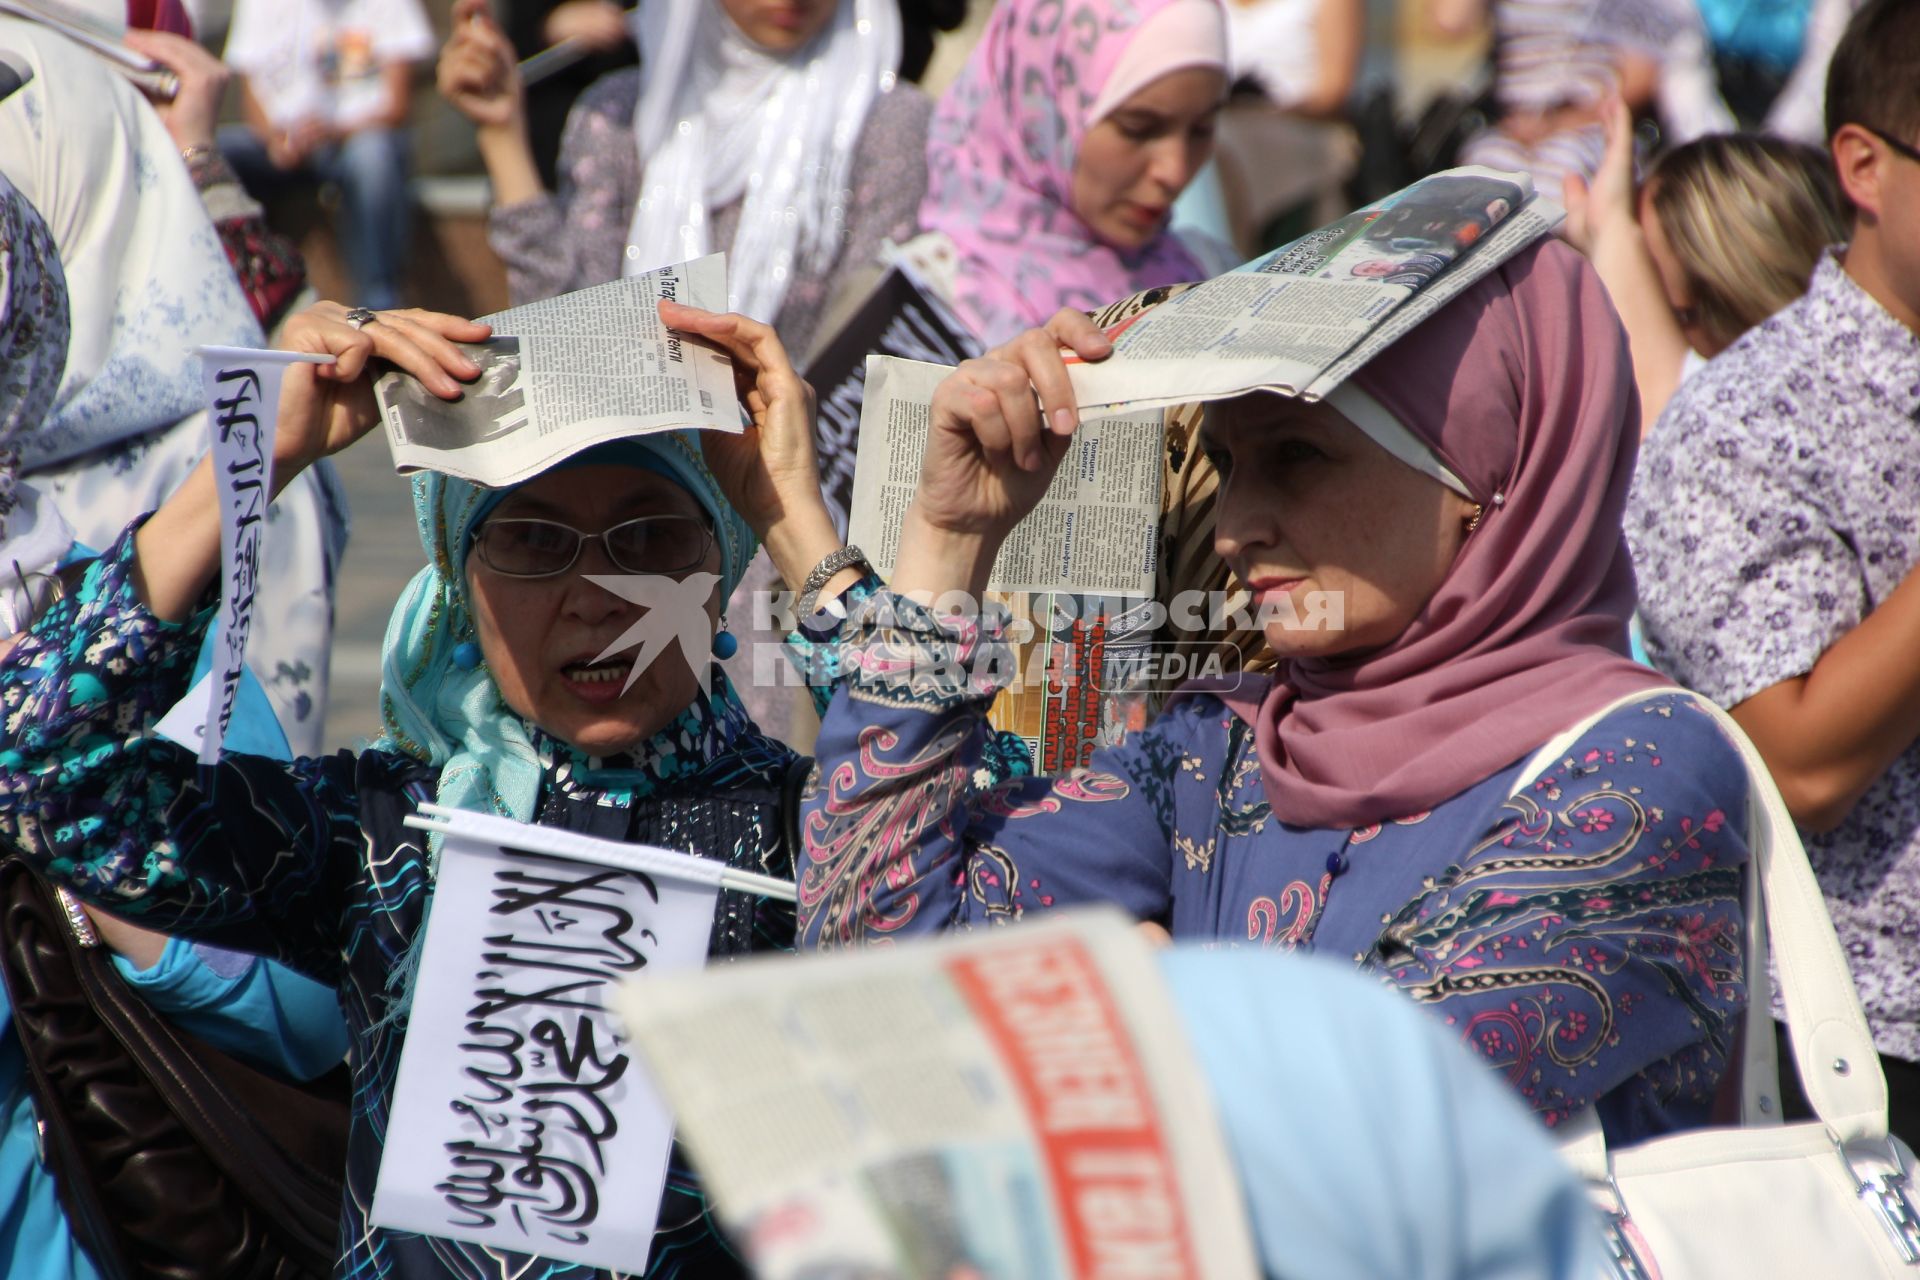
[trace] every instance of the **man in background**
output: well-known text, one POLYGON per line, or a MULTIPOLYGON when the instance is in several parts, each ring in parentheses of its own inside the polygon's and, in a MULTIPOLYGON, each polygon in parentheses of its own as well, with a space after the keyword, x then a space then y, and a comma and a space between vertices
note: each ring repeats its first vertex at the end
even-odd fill
MULTIPOLYGON (((1826 122, 1840 186, 1854 213, 1851 240, 1821 258, 1805 296, 1749 331, 1680 385, 1643 444, 1625 528, 1633 547, 1647 647, 1654 666, 1727 707, 1757 746, 1800 828, 1881 1054, 1896 1134, 1920 1138, 1920 661, 1920 466, 1914 445, 1920 420, 1920 68, 1920 6, 1912 0, 1870 0, 1851 21, 1827 72, 1826 122)), ((1783 1080, 1786 1119, 1806 1117, 1797 1086, 1783 1080)))
POLYGON ((409 118, 413 64, 432 55, 437 45, 420 0, 238 0, 224 55, 241 77, 245 124, 221 130, 220 145, 253 195, 262 199, 295 183, 327 182, 337 186, 342 196, 341 246, 357 292, 348 302, 378 310, 398 306, 401 265, 409 237, 409 118))

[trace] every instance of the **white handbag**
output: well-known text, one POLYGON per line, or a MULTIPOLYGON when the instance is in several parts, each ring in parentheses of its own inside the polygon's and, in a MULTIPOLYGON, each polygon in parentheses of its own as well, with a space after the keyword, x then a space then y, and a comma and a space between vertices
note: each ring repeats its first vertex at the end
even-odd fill
MULTIPOLYGON (((1920 1280, 1920 1215, 1909 1195, 1913 1151, 1888 1132, 1886 1084, 1857 993, 1806 855, 1777 787, 1750 740, 1726 712, 1696 697, 1741 753, 1750 777, 1747 941, 1748 1019, 1741 1062, 1741 1125, 1683 1132, 1610 1152, 1592 1107, 1575 1116, 1560 1132, 1562 1155, 1587 1180, 1605 1217, 1609 1247, 1608 1280, 1920 1280), (1815 1121, 1782 1124, 1766 959, 1769 934, 1787 1016, 1790 1041, 1815 1121)), ((1529 776, 1564 753, 1601 718, 1652 693, 1623 699, 1542 749, 1522 776, 1529 776)))

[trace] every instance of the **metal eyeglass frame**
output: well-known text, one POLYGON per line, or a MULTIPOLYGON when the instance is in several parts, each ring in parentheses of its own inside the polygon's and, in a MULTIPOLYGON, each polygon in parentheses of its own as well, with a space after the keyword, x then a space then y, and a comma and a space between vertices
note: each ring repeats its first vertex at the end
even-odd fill
POLYGON ((697 567, 705 558, 714 541, 713 529, 696 516, 680 514, 663 514, 638 517, 624 521, 599 532, 588 533, 556 520, 528 517, 514 517, 487 520, 475 529, 470 537, 473 550, 490 570, 503 576, 529 580, 556 577, 575 567, 588 541, 600 541, 610 563, 623 572, 637 574, 672 574, 697 567), (495 564, 486 551, 485 534, 489 528, 508 525, 540 525, 565 530, 577 539, 571 555, 559 568, 536 573, 517 572, 495 564), (637 524, 653 524, 668 521, 685 521, 700 528, 702 541, 696 554, 688 563, 669 567, 653 566, 638 568, 623 563, 615 553, 610 538, 614 533, 637 524))

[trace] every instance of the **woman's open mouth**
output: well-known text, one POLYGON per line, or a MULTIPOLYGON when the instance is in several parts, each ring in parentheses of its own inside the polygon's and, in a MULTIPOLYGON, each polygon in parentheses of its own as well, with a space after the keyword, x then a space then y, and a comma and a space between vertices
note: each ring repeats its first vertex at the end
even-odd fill
POLYGON ((618 698, 623 692, 633 665, 631 658, 616 655, 603 662, 580 661, 567 664, 561 670, 562 677, 570 691, 576 696, 591 702, 607 702, 618 698))

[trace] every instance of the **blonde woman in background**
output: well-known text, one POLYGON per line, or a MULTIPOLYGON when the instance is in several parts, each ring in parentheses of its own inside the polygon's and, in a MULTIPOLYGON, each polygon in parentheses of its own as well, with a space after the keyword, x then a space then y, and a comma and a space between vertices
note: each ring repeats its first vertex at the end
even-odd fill
POLYGON ((1823 249, 1847 238, 1840 194, 1830 158, 1820 149, 1775 138, 1745 134, 1708 135, 1668 152, 1653 166, 1636 197, 1630 125, 1625 108, 1615 101, 1606 110, 1608 153, 1591 187, 1576 178, 1567 183, 1568 238, 1593 260, 1628 330, 1641 402, 1641 434, 1652 426, 1683 379, 1751 329, 1804 294, 1823 249))

